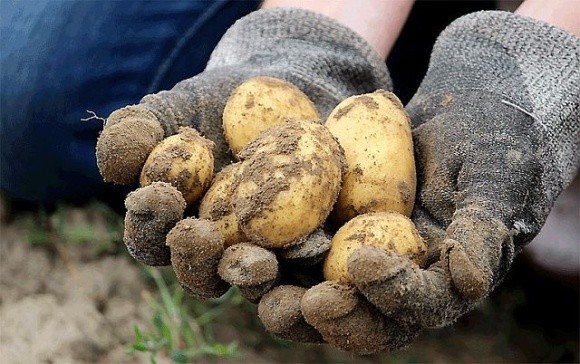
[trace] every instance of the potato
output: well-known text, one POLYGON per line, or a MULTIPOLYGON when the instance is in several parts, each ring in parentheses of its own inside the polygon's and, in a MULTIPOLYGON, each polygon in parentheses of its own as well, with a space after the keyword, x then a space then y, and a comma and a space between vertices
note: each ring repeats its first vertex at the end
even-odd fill
POLYGON ((224 244, 226 248, 232 245, 246 241, 248 240, 239 226, 237 219, 232 210, 232 205, 231 201, 233 193, 233 184, 242 164, 236 163, 226 167, 216 174, 211 186, 207 191, 201 200, 199 208, 199 217, 214 222, 216 227, 221 233, 224 239, 224 244))
POLYGON ((283 248, 298 243, 300 238, 307 236, 323 223, 329 214, 338 195, 345 166, 343 153, 338 143, 324 126, 318 122, 287 122, 262 133, 258 139, 248 145, 241 151, 240 156, 243 161, 233 197, 233 210, 243 231, 252 242, 267 248, 283 248))
POLYGON ((381 90, 373 93, 355 96, 345 99, 331 112, 325 125, 337 139, 344 150, 348 166, 348 171, 344 179, 340 195, 332 215, 337 222, 343 223, 359 214, 382 211, 395 211, 407 216, 411 214, 414 205, 416 188, 416 176, 410 120, 400 101, 394 94, 381 90))
POLYGON ((146 161, 141 173, 140 180, 141 186, 146 186, 154 182, 165 182, 171 184, 181 192, 187 204, 191 204, 201 197, 203 193, 209 186, 213 177, 214 165, 214 158, 212 153, 213 143, 207 139, 203 138, 196 130, 189 127, 181 127, 178 134, 166 138, 154 148, 146 161))
POLYGON ((228 99, 224 109, 223 118, 223 127, 226 140, 234 154, 238 154, 245 145, 256 138, 259 133, 275 125, 292 120, 316 120, 321 119, 315 107, 305 94, 293 85, 283 80, 270 77, 261 76, 249 79, 236 88, 228 99))
POLYGON ((347 266, 348 258, 355 250, 363 245, 369 245, 387 250, 392 250, 407 258, 423 268, 427 259, 428 248, 417 231, 412 221, 404 215, 394 212, 377 212, 357 216, 341 227, 331 240, 331 247, 323 265, 323 275, 326 280, 334 280, 344 283, 348 283, 349 279, 347 266))

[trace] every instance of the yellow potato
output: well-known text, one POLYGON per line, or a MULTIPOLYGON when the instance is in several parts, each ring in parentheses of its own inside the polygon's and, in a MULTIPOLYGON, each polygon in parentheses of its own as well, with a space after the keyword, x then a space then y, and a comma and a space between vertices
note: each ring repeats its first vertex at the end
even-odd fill
POLYGON ((243 161, 233 198, 233 210, 243 231, 252 242, 267 248, 283 248, 298 243, 299 239, 310 234, 326 220, 338 195, 345 166, 344 157, 340 146, 324 126, 316 122, 301 121, 284 123, 265 132, 256 140, 248 145, 239 155, 243 161))
POLYGON ((141 186, 146 186, 154 182, 165 182, 171 184, 181 192, 186 202, 190 204, 200 198, 211 182, 214 170, 213 143, 207 139, 203 138, 196 130, 188 127, 181 127, 178 133, 165 139, 155 147, 147 159, 141 172, 140 181, 141 186))
POLYGON ((359 214, 382 211, 395 211, 407 216, 411 214, 414 205, 416 188, 416 176, 410 120, 401 103, 395 95, 389 92, 380 90, 373 93, 349 97, 343 101, 331 112, 325 125, 337 139, 344 150, 348 166, 348 171, 344 179, 340 195, 332 215, 338 222, 343 223, 359 214))
POLYGON ((256 138, 259 133, 275 125, 292 120, 316 120, 321 119, 314 105, 303 92, 293 85, 283 80, 270 77, 261 76, 249 79, 236 88, 228 99, 224 109, 223 118, 224 135, 233 153, 238 154, 245 145, 256 138))
POLYGON ((239 173, 241 163, 236 163, 226 167, 216 174, 211 186, 200 201, 199 212, 199 217, 208 220, 213 221, 225 240, 225 247, 246 241, 248 240, 240 227, 232 210, 231 200, 234 191, 233 186, 235 179, 239 173))
POLYGON ((368 245, 396 252, 401 255, 406 257, 421 267, 425 265, 427 257, 427 247, 417 231, 412 221, 407 217, 395 212, 376 212, 357 216, 341 227, 331 240, 331 247, 323 265, 323 272, 325 280, 335 280, 345 283, 349 282, 347 263, 350 256, 356 249, 364 245, 368 245))

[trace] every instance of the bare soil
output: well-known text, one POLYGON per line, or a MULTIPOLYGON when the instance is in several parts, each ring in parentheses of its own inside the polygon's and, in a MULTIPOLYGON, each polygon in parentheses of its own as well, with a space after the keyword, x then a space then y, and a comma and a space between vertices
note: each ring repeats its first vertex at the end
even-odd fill
MULTIPOLYGON (((25 212, 9 213, 3 204, 0 208, 0 355, 2 363, 149 363, 147 354, 126 355, 127 347, 134 339, 132 326, 151 327, 152 310, 143 297, 157 294, 155 288, 147 284, 139 266, 124 249, 103 248, 101 237, 106 225, 91 206, 76 208, 68 207, 64 215, 73 225, 90 223, 95 236, 80 245, 70 233, 70 241, 53 240, 53 244, 42 244, 43 238, 38 236, 38 213, 25 212)), ((256 321, 256 306, 249 305, 243 310, 228 313, 217 330, 220 340, 240 342, 240 357, 226 361, 240 363, 367 363, 390 362, 398 363, 427 362, 443 363, 462 362, 512 363, 517 362, 579 362, 578 321, 578 287, 562 284, 531 269, 524 256, 519 258, 515 267, 506 281, 485 303, 451 327, 427 331, 407 349, 396 353, 361 357, 338 351, 326 345, 295 344, 272 339, 256 321)), ((165 357, 159 356, 158 363, 170 363, 165 357)))

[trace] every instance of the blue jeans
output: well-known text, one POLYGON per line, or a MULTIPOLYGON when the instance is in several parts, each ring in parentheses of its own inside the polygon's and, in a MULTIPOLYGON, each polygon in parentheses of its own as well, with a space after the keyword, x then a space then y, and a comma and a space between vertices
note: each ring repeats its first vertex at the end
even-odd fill
POLYGON ((257 8, 259 1, 104 1, 20 1, 2 0, 0 4, 1 25, 0 188, 10 197, 32 202, 49 203, 61 200, 82 200, 119 193, 120 187, 103 183, 96 166, 95 143, 103 122, 97 119, 80 121, 90 116, 87 110, 106 118, 115 108, 137 103, 142 96, 172 87, 176 83, 203 70, 211 52, 223 34, 236 20, 257 8))

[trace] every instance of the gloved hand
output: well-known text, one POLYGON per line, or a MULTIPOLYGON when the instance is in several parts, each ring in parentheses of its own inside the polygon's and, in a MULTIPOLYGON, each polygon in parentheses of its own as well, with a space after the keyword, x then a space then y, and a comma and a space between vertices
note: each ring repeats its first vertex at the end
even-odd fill
MULTIPOLYGON (((413 219, 429 247, 429 260, 426 270, 395 254, 371 247, 363 247, 354 252, 347 263, 353 286, 325 282, 309 289, 300 300, 305 321, 315 327, 326 341, 342 349, 364 354, 396 349, 409 343, 422 329, 449 325, 475 306, 502 281, 516 254, 539 232, 557 196, 571 180, 578 166, 580 121, 580 40, 571 34, 535 20, 506 12, 479 12, 462 17, 451 24, 439 37, 434 47, 428 72, 416 94, 407 106, 413 124, 419 188, 413 219)), ((279 289, 263 297, 263 307, 296 293, 279 289)), ((266 318, 277 316, 271 313, 266 318)))
POLYGON ((144 97, 139 104, 115 111, 108 118, 97 145, 97 161, 103 178, 107 181, 124 184, 128 184, 136 180, 147 157, 153 148, 162 138, 175 134, 180 126, 192 126, 216 144, 214 151, 217 170, 231 163, 233 159, 223 135, 222 118, 224 106, 233 89, 246 80, 257 75, 277 77, 288 81, 303 91, 313 102, 322 116, 327 115, 335 105, 350 95, 391 87, 391 81, 383 61, 366 42, 352 31, 330 19, 305 10, 281 8, 254 12, 236 22, 226 33, 213 52, 204 72, 189 79, 179 82, 173 89, 144 97), (122 122, 127 126, 116 125, 122 122))
MULTIPOLYGON (((312 100, 321 116, 325 117, 339 102, 351 95, 391 88, 391 82, 384 62, 367 43, 351 30, 325 17, 301 9, 274 9, 257 11, 239 20, 226 33, 214 51, 205 71, 196 76, 178 83, 173 89, 146 96, 138 103, 113 112, 107 120, 97 144, 97 161, 104 180, 127 185, 136 181, 145 161, 152 150, 162 139, 176 133, 181 126, 190 126, 215 143, 214 151, 216 172, 234 160, 225 141, 222 128, 222 115, 226 101, 235 87, 253 76, 270 76, 286 80, 295 85, 312 100)), ((167 265, 179 261, 204 279, 182 282, 189 293, 203 297, 220 295, 229 286, 221 278, 228 278, 232 284, 240 285, 245 296, 255 301, 274 283, 279 268, 275 254, 256 246, 238 246, 234 249, 224 250, 223 243, 212 233, 191 238, 205 239, 207 250, 178 249, 180 235, 176 233, 172 258, 165 238, 171 229, 180 221, 179 228, 195 235, 193 225, 200 230, 199 222, 182 220, 185 206, 179 195, 162 183, 156 183, 130 194, 126 201, 127 210, 125 242, 131 254, 139 261, 152 265, 167 265), (246 273, 240 281, 236 280, 236 270, 246 273), (222 276, 218 275, 218 266, 221 267, 222 276)), ((289 252, 287 261, 308 259, 319 246, 315 243, 301 245, 289 252)))

